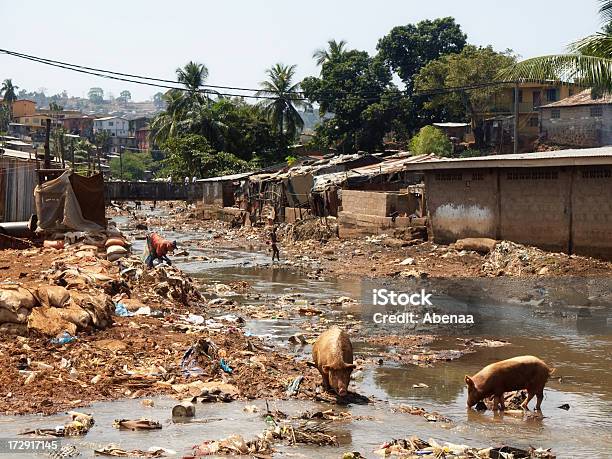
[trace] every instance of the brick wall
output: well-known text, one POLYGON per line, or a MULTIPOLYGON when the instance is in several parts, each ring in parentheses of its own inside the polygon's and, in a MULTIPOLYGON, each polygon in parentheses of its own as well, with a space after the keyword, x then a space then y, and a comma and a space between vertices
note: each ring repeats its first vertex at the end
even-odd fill
POLYGON ((342 210, 346 212, 351 212, 357 214, 369 215, 383 217, 389 216, 396 212, 400 215, 409 215, 415 211, 418 205, 418 200, 414 199, 407 193, 380 192, 372 191, 342 190, 342 210))
POLYGON ((612 144, 612 104, 599 104, 602 110, 602 116, 591 116, 591 106, 558 107, 559 118, 552 118, 553 108, 542 108, 541 125, 541 133, 542 139, 548 142, 562 145, 584 147, 598 147, 612 144))

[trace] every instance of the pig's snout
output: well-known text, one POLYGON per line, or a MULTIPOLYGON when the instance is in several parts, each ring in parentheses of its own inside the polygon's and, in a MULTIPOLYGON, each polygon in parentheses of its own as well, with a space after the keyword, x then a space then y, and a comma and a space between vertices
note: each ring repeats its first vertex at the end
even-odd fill
POLYGON ((345 397, 347 394, 347 390, 344 388, 339 388, 338 391, 338 395, 342 397, 345 397))

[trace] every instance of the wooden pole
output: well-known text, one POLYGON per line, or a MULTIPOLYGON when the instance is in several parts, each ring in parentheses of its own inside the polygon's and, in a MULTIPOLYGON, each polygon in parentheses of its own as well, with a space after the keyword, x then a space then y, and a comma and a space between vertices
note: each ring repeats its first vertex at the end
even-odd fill
POLYGON ((518 153, 518 144, 519 126, 518 128, 519 120, 519 83, 517 82, 515 83, 514 94, 514 144, 513 151, 515 154, 518 153))
POLYGON ((46 131, 45 135, 44 154, 44 169, 51 169, 50 148, 50 139, 51 119, 47 117, 46 122, 46 131))

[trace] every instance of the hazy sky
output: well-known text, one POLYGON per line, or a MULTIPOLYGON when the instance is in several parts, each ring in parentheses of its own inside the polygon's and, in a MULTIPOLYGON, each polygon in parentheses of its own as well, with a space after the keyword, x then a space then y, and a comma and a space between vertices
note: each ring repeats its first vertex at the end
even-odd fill
MULTIPOLYGON (((138 0, 106 0, 99 2, 77 0, 41 1, 18 1, 0 0, 1 33, 0 48, 77 64, 174 80, 174 69, 190 60, 204 62, 210 71, 208 84, 254 87, 265 77, 265 69, 275 62, 298 65, 297 75, 300 79, 318 72, 311 57, 314 50, 325 45, 327 39, 347 40, 350 47, 374 52, 378 39, 395 26, 443 16, 454 16, 467 35, 469 43, 492 46, 497 50, 512 49, 523 57, 562 52, 569 42, 598 30, 597 0, 572 1, 566 0, 521 0, 507 1, 485 0, 313 0, 307 1, 255 0, 186 1, 138 0)), ((158 89, 80 74, 0 54, 0 81, 10 77, 17 86, 31 90, 46 88, 47 96, 66 89, 71 95, 85 96, 90 87, 99 86, 118 97, 120 90, 129 89, 134 100, 149 99, 158 89)))

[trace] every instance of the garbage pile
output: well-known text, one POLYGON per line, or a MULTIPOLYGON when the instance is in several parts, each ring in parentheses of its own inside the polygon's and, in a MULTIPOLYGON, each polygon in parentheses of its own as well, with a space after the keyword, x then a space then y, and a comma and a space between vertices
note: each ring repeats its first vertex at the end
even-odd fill
POLYGON ((382 445, 375 453, 384 457, 395 457, 407 459, 434 458, 459 459, 502 459, 506 458, 519 459, 555 459, 555 455, 548 449, 536 448, 523 449, 506 446, 485 448, 481 449, 468 446, 449 443, 440 444, 433 439, 427 441, 414 437, 409 438, 393 440, 382 445))
POLYGON ((0 329, 3 333, 17 335, 26 335, 30 330, 52 337, 66 333, 73 336, 79 331, 105 328, 111 325, 113 308, 109 296, 103 293, 93 294, 75 291, 70 291, 59 285, 40 285, 36 290, 25 288, 17 284, 1 284, 0 289, 0 329))
POLYGON ((551 268, 558 264, 561 259, 567 259, 567 255, 558 253, 550 253, 534 247, 529 247, 509 241, 501 241, 496 244, 494 249, 486 256, 482 266, 482 271, 487 274, 492 275, 514 275, 518 276, 532 274, 547 274, 551 268))

